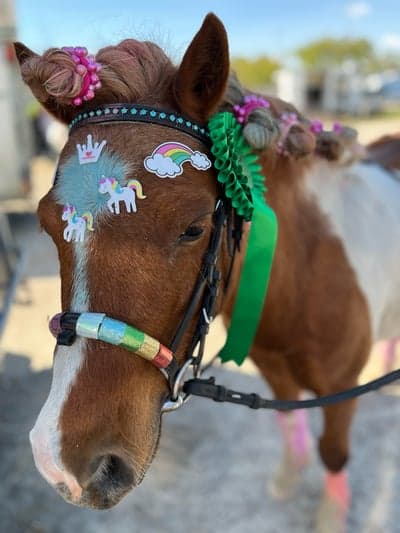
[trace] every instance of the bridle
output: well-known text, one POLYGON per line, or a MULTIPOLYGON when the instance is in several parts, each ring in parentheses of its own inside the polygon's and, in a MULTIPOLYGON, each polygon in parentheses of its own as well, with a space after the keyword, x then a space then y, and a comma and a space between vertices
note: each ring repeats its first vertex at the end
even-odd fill
MULTIPOLYGON (((149 361, 160 370, 168 382, 169 395, 162 407, 162 412, 172 411, 180 408, 189 396, 194 395, 209 398, 219 402, 227 402, 244 405, 254 409, 263 408, 287 411, 295 409, 321 407, 334 404, 357 397, 386 385, 400 378, 400 368, 368 383, 347 390, 313 399, 284 401, 261 398, 258 394, 247 394, 231 390, 216 384, 214 378, 200 379, 206 337, 215 312, 215 306, 221 285, 221 273, 218 267, 222 247, 224 228, 226 228, 227 246, 231 260, 227 278, 224 283, 224 291, 228 287, 234 263, 236 252, 240 246, 242 236, 243 218, 237 215, 222 189, 217 199, 213 216, 213 226, 208 247, 203 259, 199 274, 183 317, 168 348, 158 341, 132 326, 109 317, 102 313, 80 313, 66 312, 55 315, 50 323, 50 330, 57 338, 57 345, 72 345, 77 336, 98 340, 122 347, 149 361), (186 351, 183 364, 179 364, 175 354, 197 312, 197 320, 194 333, 186 351), (193 373, 192 379, 185 381, 186 373, 190 367, 193 373)), ((210 139, 206 126, 195 123, 188 117, 179 115, 175 112, 158 109, 150 106, 126 104, 113 104, 100 106, 82 113, 73 119, 70 125, 70 131, 88 124, 98 124, 136 122, 159 125, 179 130, 199 140, 209 147, 210 139)))
MULTIPOLYGON (((169 385, 169 395, 162 408, 163 412, 175 410, 180 407, 188 396, 182 391, 183 381, 188 369, 192 368, 193 378, 199 378, 206 340, 210 324, 214 316, 216 300, 219 294, 222 279, 218 264, 221 254, 224 230, 227 229, 227 246, 231 259, 227 278, 224 282, 224 290, 227 289, 233 266, 235 255, 241 240, 243 219, 235 215, 229 203, 221 192, 216 201, 213 217, 213 227, 208 246, 203 259, 199 274, 183 317, 179 324, 169 347, 164 346, 155 339, 129 325, 100 313, 82 313, 66 312, 55 315, 50 323, 50 329, 57 338, 57 344, 69 346, 73 344, 77 336, 101 341, 120 346, 153 363, 163 374, 169 385), (185 354, 183 365, 179 364, 175 355, 197 312, 197 318, 194 333, 185 354)), ((148 106, 138 106, 130 104, 111 104, 97 107, 80 114, 70 123, 70 131, 88 124, 126 123, 137 122, 158 125, 176 129, 199 140, 209 148, 210 140, 206 127, 174 112, 167 111, 148 106)))

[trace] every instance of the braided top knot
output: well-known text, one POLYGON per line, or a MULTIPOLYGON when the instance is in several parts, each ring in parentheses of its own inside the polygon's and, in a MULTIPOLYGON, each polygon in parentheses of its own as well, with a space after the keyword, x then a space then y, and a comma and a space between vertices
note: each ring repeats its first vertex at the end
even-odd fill
POLYGON ((53 48, 48 50, 41 56, 35 54, 22 63, 21 68, 22 76, 24 80, 30 87, 33 93, 41 103, 47 102, 51 97, 56 98, 59 103, 64 104, 70 104, 73 99, 79 95, 82 89, 83 77, 76 72, 76 65, 70 54, 63 50, 57 48, 53 48))
POLYGON ((266 108, 257 108, 249 114, 247 123, 243 130, 243 134, 249 144, 254 148, 261 151, 271 145, 278 135, 278 129, 275 122, 270 113, 266 108))
MULTIPOLYGON (((260 151, 269 147, 277 137, 279 132, 276 122, 267 107, 257 107, 248 114, 246 122, 243 128, 243 134, 246 140, 252 148, 260 151)), ((241 85, 235 74, 231 73, 229 78, 224 101, 224 110, 230 110, 236 105, 241 105, 246 94, 246 90, 241 85)))
POLYGON ((335 123, 332 131, 322 131, 317 135, 316 144, 316 154, 330 161, 334 161, 341 165, 350 165, 366 157, 366 148, 358 142, 358 132, 353 128, 335 123))

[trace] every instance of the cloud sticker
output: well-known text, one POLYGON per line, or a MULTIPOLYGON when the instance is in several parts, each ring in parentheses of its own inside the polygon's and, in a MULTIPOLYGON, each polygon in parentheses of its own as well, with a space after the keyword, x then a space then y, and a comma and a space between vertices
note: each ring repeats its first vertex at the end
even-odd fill
POLYGON ((182 168, 169 157, 158 153, 153 154, 155 155, 150 156, 145 159, 144 164, 145 168, 150 172, 155 173, 159 177, 164 178, 168 177, 173 178, 182 173, 182 168))
POLYGON ((191 162, 193 166, 197 169, 201 170, 205 170, 211 167, 211 162, 207 156, 201 152, 195 151, 191 157, 191 162))
POLYGON ((178 142, 165 142, 158 146, 151 155, 145 158, 144 163, 144 167, 149 171, 161 178, 174 178, 183 173, 183 164, 186 162, 190 163, 195 169, 204 171, 211 167, 211 162, 207 155, 198 151, 194 151, 188 146, 178 142))

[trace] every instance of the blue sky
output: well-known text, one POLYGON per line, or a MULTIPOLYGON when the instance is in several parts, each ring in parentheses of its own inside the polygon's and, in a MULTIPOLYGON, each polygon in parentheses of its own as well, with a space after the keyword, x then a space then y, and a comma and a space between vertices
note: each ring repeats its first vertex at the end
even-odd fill
POLYGON ((380 49, 400 52, 400 0, 348 1, 310 0, 306 1, 284 0, 193 0, 95 0, 16 0, 18 38, 34 50, 40 52, 51 46, 76 45, 85 45, 93 52, 105 45, 115 43, 124 38, 131 37, 154 40, 163 46, 175 59, 179 58, 198 29, 205 14, 212 10, 223 20, 228 32, 232 55, 255 56, 265 54, 284 59, 295 48, 314 39, 326 36, 341 37, 367 37, 380 49))

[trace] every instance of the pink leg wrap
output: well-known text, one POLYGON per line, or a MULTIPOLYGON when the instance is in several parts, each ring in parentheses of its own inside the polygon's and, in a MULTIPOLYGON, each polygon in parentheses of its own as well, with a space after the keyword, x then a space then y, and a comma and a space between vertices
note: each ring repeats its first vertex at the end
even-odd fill
POLYGON ((311 438, 309 432, 306 411, 303 409, 287 413, 277 413, 278 423, 281 428, 286 446, 299 463, 307 462, 310 449, 310 444, 311 438))
POLYGON ((350 508, 351 495, 348 483, 348 478, 347 473, 344 468, 343 470, 337 473, 326 472, 325 477, 325 492, 329 499, 330 499, 337 503, 342 510, 346 512, 350 508))
POLYGON ((393 370, 394 368, 394 364, 396 352, 396 347, 397 343, 400 339, 399 338, 395 338, 386 342, 384 348, 385 371, 385 372, 389 372, 393 370))

